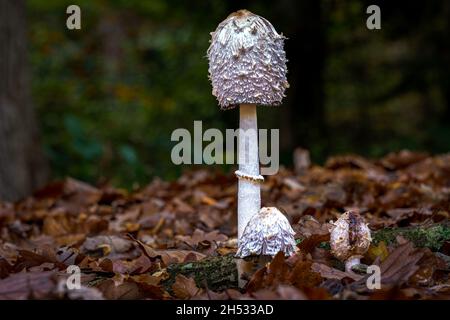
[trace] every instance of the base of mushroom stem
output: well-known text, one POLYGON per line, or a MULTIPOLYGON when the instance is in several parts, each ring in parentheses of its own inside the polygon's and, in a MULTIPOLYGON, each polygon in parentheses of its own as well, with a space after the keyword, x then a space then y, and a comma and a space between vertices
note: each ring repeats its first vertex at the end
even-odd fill
POLYGON ((238 284, 239 288, 244 288, 255 272, 259 269, 263 267, 268 263, 272 261, 273 257, 265 255, 261 255, 259 256, 251 256, 243 258, 235 258, 238 274, 238 284))
POLYGON ((353 256, 355 257, 350 257, 350 258, 346 260, 345 265, 345 271, 348 272, 353 272, 352 269, 352 267, 356 265, 361 264, 360 259, 361 261, 361 256, 353 256))

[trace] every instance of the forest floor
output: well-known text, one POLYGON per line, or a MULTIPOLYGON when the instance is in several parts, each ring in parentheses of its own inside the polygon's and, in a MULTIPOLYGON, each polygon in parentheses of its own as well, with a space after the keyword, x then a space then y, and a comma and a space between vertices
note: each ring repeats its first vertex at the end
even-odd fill
POLYGON ((281 254, 263 262, 250 259, 250 266, 244 275, 248 282, 243 286, 239 284, 236 267, 236 180, 234 176, 202 169, 185 173, 176 181, 170 183, 156 178, 147 186, 132 193, 107 186, 95 187, 70 178, 50 184, 30 197, 16 203, 0 203, 0 299, 441 299, 450 298, 450 154, 433 156, 403 151, 390 154, 378 160, 370 160, 357 156, 342 156, 330 158, 324 166, 310 165, 306 158, 295 164, 296 171, 282 168, 277 175, 267 177, 262 187, 262 202, 264 206, 276 206, 287 216, 295 231, 299 251, 287 259, 281 254), (369 275, 363 271, 345 272, 343 264, 330 254, 328 223, 347 210, 357 210, 369 224, 374 240, 361 263, 379 265, 381 270, 381 289, 369 289, 365 283, 369 275), (81 271, 81 289, 67 290, 66 282, 77 283, 71 272, 81 271))

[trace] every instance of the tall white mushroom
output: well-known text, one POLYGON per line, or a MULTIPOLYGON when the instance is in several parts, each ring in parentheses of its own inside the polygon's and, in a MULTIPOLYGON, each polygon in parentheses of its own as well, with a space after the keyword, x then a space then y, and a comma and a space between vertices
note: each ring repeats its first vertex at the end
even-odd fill
POLYGON ((256 105, 272 106, 280 104, 285 94, 285 89, 289 87, 286 77, 287 70, 286 63, 286 57, 283 47, 285 37, 277 33, 269 21, 246 10, 240 10, 231 14, 211 33, 212 39, 207 53, 209 61, 209 76, 213 86, 212 94, 217 97, 220 107, 224 110, 240 106, 239 159, 239 170, 235 172, 239 180, 238 189, 238 232, 239 246, 241 246, 241 238, 250 219, 259 213, 261 205, 260 184, 265 180, 260 174, 259 167, 257 121, 256 105))

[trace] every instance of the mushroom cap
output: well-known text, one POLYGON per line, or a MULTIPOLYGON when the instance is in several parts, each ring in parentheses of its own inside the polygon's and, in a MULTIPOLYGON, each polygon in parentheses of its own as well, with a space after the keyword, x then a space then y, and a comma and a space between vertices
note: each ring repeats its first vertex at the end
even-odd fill
POLYGON ((331 253, 337 258, 342 261, 344 261, 352 257, 362 257, 369 247, 371 243, 371 233, 364 218, 354 211, 348 211, 341 215, 335 223, 331 222, 330 239, 331 253))
POLYGON ((218 100, 221 109, 231 109, 240 104, 279 105, 285 95, 285 89, 289 87, 286 77, 287 72, 286 57, 283 47, 285 38, 282 34, 278 34, 270 22, 264 18, 245 10, 240 10, 229 15, 224 21, 220 23, 215 31, 211 33, 211 43, 207 53, 209 61, 209 76, 213 88, 212 93, 218 100))
POLYGON ((249 221, 239 242, 239 247, 236 256, 242 258, 253 255, 264 255, 275 256, 280 250, 287 256, 292 255, 296 249, 296 243, 294 237, 295 233, 286 217, 275 207, 262 207, 260 212, 254 215, 249 221))

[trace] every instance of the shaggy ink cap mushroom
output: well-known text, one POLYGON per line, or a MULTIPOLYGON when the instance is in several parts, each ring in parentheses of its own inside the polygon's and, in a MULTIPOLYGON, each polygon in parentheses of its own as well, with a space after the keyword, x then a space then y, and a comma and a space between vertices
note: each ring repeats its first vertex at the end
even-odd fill
POLYGON ((285 38, 282 34, 278 34, 270 22, 264 18, 245 10, 240 10, 229 15, 224 21, 220 23, 215 31, 211 33, 212 39, 207 53, 209 61, 209 76, 213 88, 212 93, 218 100, 221 109, 230 109, 242 104, 251 104, 271 106, 279 105, 285 96, 285 89, 289 87, 286 76, 287 72, 286 57, 283 47, 285 38))
POLYGON ((356 212, 352 211, 348 211, 341 215, 336 222, 330 222, 331 226, 330 231, 330 239, 331 253, 338 259, 345 262, 346 271, 351 271, 352 266, 360 263, 360 260, 367 251, 372 241, 370 229, 362 216, 356 212))
POLYGON ((237 252, 236 256, 242 258, 253 255, 261 255, 274 256, 281 251, 287 256, 294 254, 296 250, 296 243, 294 237, 295 233, 286 217, 275 207, 263 207, 258 214, 254 215, 249 221, 242 236, 240 245, 237 252))
POLYGON ((279 105, 285 95, 285 89, 289 87, 286 77, 287 70, 285 53, 283 47, 285 37, 277 33, 275 29, 269 21, 246 10, 240 10, 231 14, 219 24, 215 31, 211 33, 211 39, 207 54, 209 61, 209 75, 212 85, 212 91, 222 109, 229 109, 239 106, 239 169, 235 173, 238 179, 238 240, 239 254, 242 258, 250 253, 257 253, 253 249, 249 250, 246 243, 252 243, 253 236, 259 239, 262 235, 264 240, 258 252, 270 255, 278 246, 274 244, 268 235, 274 235, 280 244, 284 246, 284 240, 290 243, 290 239, 277 239, 283 232, 289 234, 289 224, 284 216, 270 211, 270 221, 282 218, 275 226, 265 223, 261 225, 269 229, 256 231, 250 226, 250 219, 256 225, 259 216, 261 221, 267 221, 261 214, 261 204, 260 185, 264 180, 259 171, 259 159, 257 131, 257 105, 279 105), (248 231, 244 240, 243 234, 247 227, 248 231), (258 234, 251 235, 251 231, 258 234))

